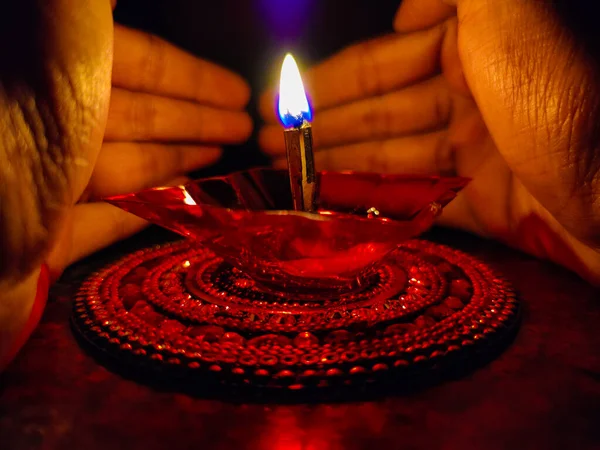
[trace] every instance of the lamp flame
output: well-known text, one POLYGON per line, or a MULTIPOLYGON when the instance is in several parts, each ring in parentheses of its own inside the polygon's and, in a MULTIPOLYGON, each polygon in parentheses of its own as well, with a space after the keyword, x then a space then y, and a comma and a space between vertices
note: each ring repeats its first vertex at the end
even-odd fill
POLYGON ((278 108, 280 119, 285 128, 300 127, 304 121, 310 122, 312 118, 312 114, 304 88, 301 76, 297 65, 292 55, 288 53, 284 59, 281 72, 280 83, 280 88, 278 108))

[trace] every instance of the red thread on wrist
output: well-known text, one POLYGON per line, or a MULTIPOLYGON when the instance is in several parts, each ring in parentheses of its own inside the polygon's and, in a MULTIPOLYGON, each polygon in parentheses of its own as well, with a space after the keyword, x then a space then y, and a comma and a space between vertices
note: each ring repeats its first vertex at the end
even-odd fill
POLYGON ((28 320, 18 335, 10 350, 0 362, 0 371, 4 369, 12 360, 23 346, 37 326, 41 317, 47 301, 50 284, 50 272, 48 266, 44 263, 41 267, 40 274, 38 278, 36 294, 28 320))

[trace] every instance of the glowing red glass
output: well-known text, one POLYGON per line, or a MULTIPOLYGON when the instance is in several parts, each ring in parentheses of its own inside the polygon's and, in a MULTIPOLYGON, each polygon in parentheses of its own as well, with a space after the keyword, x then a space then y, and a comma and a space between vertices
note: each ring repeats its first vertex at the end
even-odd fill
POLYGON ((218 256, 246 273, 267 288, 288 292, 346 291, 355 288, 376 269, 378 263, 401 242, 418 235, 430 227, 443 208, 468 183, 468 179, 457 177, 394 175, 348 172, 323 172, 319 173, 318 214, 293 211, 287 170, 254 169, 220 177, 197 180, 183 186, 150 189, 135 193, 107 198, 108 202, 149 221, 187 237, 201 241, 218 256))

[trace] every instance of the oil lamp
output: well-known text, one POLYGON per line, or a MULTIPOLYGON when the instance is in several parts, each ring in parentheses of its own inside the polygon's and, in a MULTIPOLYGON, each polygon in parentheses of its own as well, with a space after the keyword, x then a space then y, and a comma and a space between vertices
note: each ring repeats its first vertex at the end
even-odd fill
POLYGON ((257 389, 276 393, 347 387, 349 394, 376 381, 402 386, 439 376, 446 369, 453 375, 468 361, 486 357, 509 341, 518 324, 519 306, 509 284, 482 262, 442 245, 413 239, 432 226, 440 212, 468 182, 466 178, 403 174, 315 171, 311 126, 312 114, 296 62, 288 53, 282 65, 278 111, 284 130, 288 169, 258 168, 192 181, 183 186, 153 188, 104 200, 187 238, 181 241, 143 250, 110 265, 84 283, 75 301, 73 325, 81 338, 104 357, 111 356, 125 370, 184 389, 230 390, 257 389))

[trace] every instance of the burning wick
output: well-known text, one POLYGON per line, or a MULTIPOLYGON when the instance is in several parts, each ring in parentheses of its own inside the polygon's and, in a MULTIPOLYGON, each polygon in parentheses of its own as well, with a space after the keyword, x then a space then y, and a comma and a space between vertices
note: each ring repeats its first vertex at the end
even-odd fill
POLYGON ((310 124, 312 116, 297 64, 291 54, 286 54, 281 71, 279 103, 278 107, 280 119, 285 128, 284 133, 288 166, 292 195, 295 211, 315 212, 316 192, 316 177, 314 165, 312 142, 312 128, 310 124))

